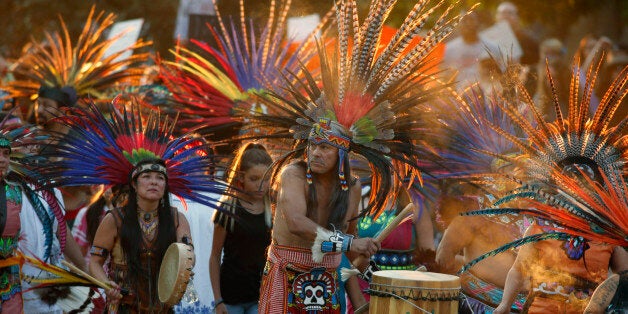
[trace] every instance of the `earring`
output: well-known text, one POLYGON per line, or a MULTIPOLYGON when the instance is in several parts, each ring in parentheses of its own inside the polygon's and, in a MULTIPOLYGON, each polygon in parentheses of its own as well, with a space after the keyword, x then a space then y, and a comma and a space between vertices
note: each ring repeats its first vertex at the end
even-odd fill
POLYGON ((307 183, 311 185, 313 183, 312 179, 312 175, 311 170, 309 166, 309 163, 306 171, 306 179, 307 183))

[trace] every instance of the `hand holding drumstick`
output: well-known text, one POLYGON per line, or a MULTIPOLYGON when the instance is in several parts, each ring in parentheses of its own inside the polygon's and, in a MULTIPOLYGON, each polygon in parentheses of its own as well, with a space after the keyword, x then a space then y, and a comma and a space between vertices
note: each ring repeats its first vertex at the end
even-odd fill
MULTIPOLYGON (((377 243, 381 243, 401 222, 408 216, 412 213, 414 207, 413 203, 409 203, 388 225, 388 226, 374 238, 377 243)), ((344 282, 350 277, 357 274, 361 273, 359 269, 355 268, 350 269, 344 268, 341 271, 341 277, 344 282)), ((352 261, 352 265, 362 265, 365 261, 366 257, 361 255, 352 261)))

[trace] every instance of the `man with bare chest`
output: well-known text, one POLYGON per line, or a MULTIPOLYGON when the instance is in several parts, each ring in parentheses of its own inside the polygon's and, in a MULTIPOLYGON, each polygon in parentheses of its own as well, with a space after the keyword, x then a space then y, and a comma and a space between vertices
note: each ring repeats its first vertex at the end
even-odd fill
POLYGON ((306 310, 339 313, 340 307, 338 299, 345 296, 336 294, 337 268, 341 259, 341 252, 354 255, 360 254, 370 257, 379 249, 379 244, 371 238, 355 238, 357 219, 351 219, 357 216, 361 189, 358 180, 350 175, 350 171, 348 158, 339 159, 339 150, 348 150, 348 146, 337 144, 343 137, 341 128, 334 128, 329 124, 317 129, 313 128, 310 134, 306 160, 290 163, 282 169, 279 175, 277 202, 275 212, 272 243, 268 251, 268 257, 263 276, 259 309, 259 313, 291 313, 306 310), (347 181, 342 179, 347 173, 347 181))

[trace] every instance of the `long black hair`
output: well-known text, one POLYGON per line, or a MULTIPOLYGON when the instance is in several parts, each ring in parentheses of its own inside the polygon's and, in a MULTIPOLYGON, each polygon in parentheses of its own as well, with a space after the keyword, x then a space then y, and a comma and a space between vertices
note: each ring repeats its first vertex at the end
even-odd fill
POLYGON ((103 209, 107 203, 105 195, 101 195, 95 202, 88 207, 86 214, 86 220, 87 224, 86 237, 88 242, 92 245, 97 230, 99 226, 103 216, 103 209))
MULTIPOLYGON (((130 183, 130 190, 128 196, 128 201, 123 208, 124 217, 120 229, 120 241, 128 268, 128 273, 130 277, 131 281, 139 279, 140 274, 147 274, 146 269, 142 267, 140 260, 141 252, 147 249, 144 244, 144 239, 138 219, 137 192, 130 183)), ((171 208, 169 198, 169 188, 167 182, 166 183, 164 195, 161 200, 158 207, 158 214, 159 220, 157 234, 152 246, 153 258, 158 261, 157 265, 160 265, 166 250, 170 244, 176 242, 176 230, 174 212, 171 208)), ((145 164, 159 164, 165 167, 165 163, 160 160, 149 160, 140 162, 136 167, 145 164)), ((151 270, 153 276, 159 271, 159 267, 155 270, 151 270)), ((137 183, 137 176, 132 178, 132 182, 137 183)))

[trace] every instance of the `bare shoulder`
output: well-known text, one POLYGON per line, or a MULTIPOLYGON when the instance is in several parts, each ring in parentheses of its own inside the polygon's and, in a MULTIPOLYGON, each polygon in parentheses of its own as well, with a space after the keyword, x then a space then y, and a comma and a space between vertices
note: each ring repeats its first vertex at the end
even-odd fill
POLYGON ((293 163, 293 164, 286 165, 281 171, 281 180, 288 179, 305 179, 305 169, 304 169, 298 165, 293 163))
POLYGON ((351 195, 355 195, 356 194, 360 196, 362 192, 361 185, 360 181, 358 177, 353 177, 353 184, 351 185, 350 192, 351 195))
POLYGON ((116 220, 113 213, 112 212, 108 212, 103 218, 100 224, 100 227, 98 228, 103 228, 106 230, 116 230, 116 220))
POLYGON ((178 221, 187 222, 187 219, 184 213, 180 211, 173 207, 176 213, 177 213, 178 221))
POLYGON ((103 219, 99 225, 95 235, 94 242, 99 245, 109 245, 106 243, 113 243, 113 241, 118 235, 118 228, 116 219, 113 214, 114 213, 110 212, 105 215, 103 219))

